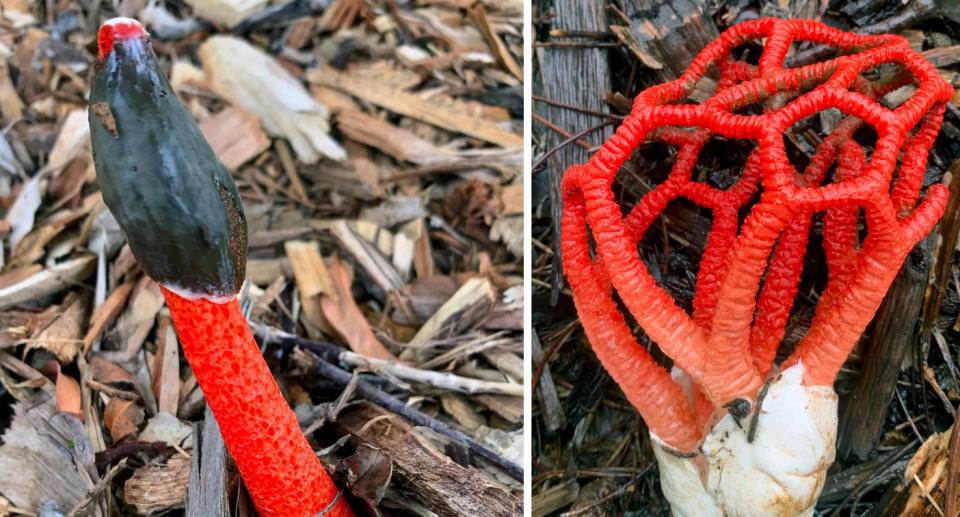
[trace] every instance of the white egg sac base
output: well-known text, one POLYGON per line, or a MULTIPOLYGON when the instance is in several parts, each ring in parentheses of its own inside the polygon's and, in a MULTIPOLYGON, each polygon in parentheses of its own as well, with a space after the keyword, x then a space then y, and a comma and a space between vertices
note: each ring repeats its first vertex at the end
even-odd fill
POLYGON ((784 371, 770 386, 762 402, 755 437, 752 443, 747 442, 753 411, 738 424, 731 415, 724 416, 705 439, 702 448, 703 453, 694 458, 683 458, 663 449, 661 440, 651 435, 660 469, 662 490, 671 504, 674 517, 811 517, 825 480, 827 470, 834 460, 837 423, 837 396, 830 386, 802 386, 803 366, 797 365, 784 371), (708 469, 705 484, 697 465, 708 469))

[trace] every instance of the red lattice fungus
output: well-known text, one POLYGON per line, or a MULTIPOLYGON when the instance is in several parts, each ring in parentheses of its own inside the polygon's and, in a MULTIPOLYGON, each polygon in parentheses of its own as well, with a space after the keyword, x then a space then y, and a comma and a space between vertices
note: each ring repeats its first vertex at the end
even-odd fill
POLYGON ((900 35, 863 36, 848 34, 811 21, 763 19, 736 25, 704 49, 680 79, 648 89, 637 97, 631 114, 586 165, 569 167, 563 179, 562 254, 580 320, 599 358, 660 440, 681 452, 695 451, 716 408, 738 398, 755 400, 773 362, 795 296, 813 212, 825 211, 823 232, 829 275, 809 332, 781 368, 803 363, 803 386, 831 386, 842 363, 876 311, 909 250, 930 230, 945 210, 947 188, 933 184, 917 206, 927 156, 954 90, 900 35), (638 256, 637 245, 645 230, 671 200, 682 197, 712 211, 713 226, 701 261, 692 318, 656 283, 638 256), (623 218, 611 187, 622 162, 644 141, 659 141, 679 148, 670 177, 647 195, 623 218), (735 187, 721 191, 690 179, 699 151, 712 135, 758 141, 735 187), (783 135, 794 123, 828 108, 838 108, 847 118, 823 141, 801 174, 788 162, 783 135), (691 406, 680 385, 637 344, 612 298, 612 287, 650 338, 693 380, 697 399, 691 406), (800 41, 829 45, 848 55, 800 68, 783 69, 783 61, 792 43, 800 41), (678 105, 712 64, 721 71, 716 94, 700 105, 678 105), (766 38, 758 67, 733 60, 731 52, 736 46, 766 38), (880 96, 911 83, 918 91, 900 107, 891 110, 878 103, 880 96), (869 160, 851 135, 867 124, 879 137, 869 160), (885 65, 896 65, 899 71, 872 83, 863 77, 864 72, 885 65), (761 197, 739 229, 737 213, 761 185, 761 197), (858 248, 857 223, 862 207, 869 233, 858 248), (763 115, 749 116, 734 113, 755 102, 764 108, 763 115), (596 258, 591 260, 587 225, 596 242, 596 258), (833 182, 822 185, 834 163, 833 182))

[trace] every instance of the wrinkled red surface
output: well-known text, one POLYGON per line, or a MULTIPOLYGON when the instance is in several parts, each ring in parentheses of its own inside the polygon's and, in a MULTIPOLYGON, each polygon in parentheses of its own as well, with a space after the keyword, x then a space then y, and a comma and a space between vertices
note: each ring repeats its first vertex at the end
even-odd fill
POLYGON ((113 51, 114 45, 117 40, 121 41, 141 37, 145 37, 146 33, 141 24, 137 20, 122 18, 117 18, 101 26, 98 35, 98 40, 99 58, 102 59, 113 51))
POLYGON ((945 208, 947 189, 942 185, 930 186, 922 203, 917 207, 928 152, 939 130, 946 104, 954 89, 899 35, 862 36, 845 33, 811 21, 764 19, 737 24, 705 48, 680 79, 645 90, 636 99, 631 114, 587 164, 570 167, 563 178, 562 254, 580 319, 598 357, 643 416, 652 432, 674 447, 692 451, 702 434, 706 411, 735 398, 755 396, 773 362, 796 295, 813 212, 824 211, 824 242, 829 273, 811 328, 784 368, 803 361, 806 385, 830 385, 856 341, 871 320, 909 250, 933 227, 945 208), (712 211, 713 225, 700 265, 693 315, 688 316, 652 278, 636 251, 639 239, 670 201, 681 197, 712 211), (643 141, 660 141, 679 148, 670 178, 646 195, 624 218, 611 187, 621 165, 643 141), (737 184, 724 192, 693 181, 692 172, 700 149, 713 135, 758 142, 737 184), (798 121, 829 108, 837 108, 847 117, 821 144, 802 174, 787 159, 783 134, 798 121), (696 414, 678 386, 634 339, 611 296, 613 288, 649 337, 695 381, 696 414), (783 61, 792 44, 798 41, 829 45, 849 55, 799 68, 783 69, 783 61), (701 105, 682 104, 706 70, 714 64, 721 71, 716 93, 701 105), (733 60, 729 52, 743 43, 766 39, 758 67, 733 60), (900 107, 891 111, 876 100, 905 84, 915 84, 919 91, 900 107), (852 136, 862 126, 872 126, 879 138, 869 161, 852 136), (899 64, 900 72, 871 83, 862 73, 888 63, 899 64), (737 215, 760 183, 764 190, 741 226, 737 215), (857 220, 860 209, 865 213, 869 235, 858 247, 857 220), (754 102, 764 111, 759 115, 734 114, 754 102), (596 259, 591 258, 588 229, 596 243, 596 259), (833 181, 821 185, 835 163, 833 181))
MULTIPOLYGON (((225 444, 236 464, 258 511, 263 517, 312 517, 326 508, 336 497, 338 490, 329 477, 301 431, 295 415, 285 401, 260 352, 235 299, 221 305, 204 299, 188 300, 166 289, 162 289, 186 357, 191 366, 210 408, 219 425, 225 444)), ((324 517, 353 517, 352 513, 343 498, 324 517)))

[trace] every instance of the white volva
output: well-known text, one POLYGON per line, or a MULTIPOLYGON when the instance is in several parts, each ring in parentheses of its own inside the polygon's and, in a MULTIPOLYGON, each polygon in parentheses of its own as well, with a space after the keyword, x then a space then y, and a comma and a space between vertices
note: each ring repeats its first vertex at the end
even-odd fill
POLYGON ((748 433, 753 414, 741 420, 742 429, 731 415, 726 415, 705 439, 702 454, 694 459, 682 458, 663 450, 657 437, 653 436, 654 450, 659 463, 662 487, 676 517, 804 517, 811 516, 825 480, 827 468, 834 462, 837 421, 837 396, 831 387, 806 387, 801 384, 804 369, 801 364, 784 371, 771 385, 762 403, 755 439, 748 444, 748 433), (698 464, 709 467, 705 484, 699 473, 698 464))

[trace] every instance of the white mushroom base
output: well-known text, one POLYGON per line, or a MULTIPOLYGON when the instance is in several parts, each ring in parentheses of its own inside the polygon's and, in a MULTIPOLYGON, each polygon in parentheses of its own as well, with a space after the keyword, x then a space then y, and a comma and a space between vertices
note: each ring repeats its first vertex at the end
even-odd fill
POLYGON ((662 489, 672 508, 674 517, 811 517, 825 480, 827 470, 834 460, 837 423, 837 396, 831 387, 806 387, 801 384, 804 369, 802 365, 797 365, 782 372, 781 376, 771 384, 762 403, 755 437, 752 443, 748 443, 748 434, 753 413, 741 420, 742 429, 731 415, 724 416, 704 440, 701 454, 694 458, 683 458, 662 449, 662 442, 654 435, 654 450, 659 463, 662 489), (704 482, 698 465, 707 470, 704 482))

